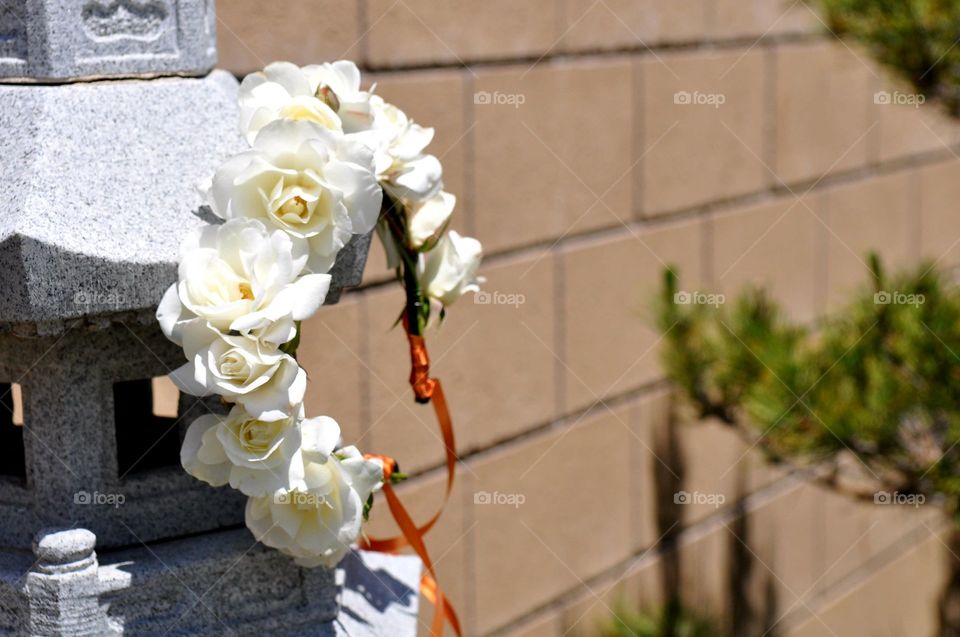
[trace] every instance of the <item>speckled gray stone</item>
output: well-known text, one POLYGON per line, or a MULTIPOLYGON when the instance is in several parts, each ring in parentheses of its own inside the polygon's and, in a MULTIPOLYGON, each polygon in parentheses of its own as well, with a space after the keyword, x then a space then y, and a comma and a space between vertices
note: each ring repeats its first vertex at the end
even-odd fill
MULTIPOLYGON (((118 467, 114 395, 114 383, 163 376, 183 362, 182 350, 165 338, 151 315, 116 320, 104 329, 85 325, 69 327, 59 335, 23 337, 0 333, 0 381, 18 381, 23 389, 25 482, 0 479, 0 546, 30 549, 34 533, 42 527, 79 525, 94 531, 101 547, 122 546, 242 525, 245 497, 230 488, 214 489, 188 475, 177 465, 123 475, 118 467)), ((194 397, 184 397, 180 420, 176 424, 181 438, 196 415, 221 411, 225 408, 214 400, 200 401, 194 397)), ((120 426, 138 426, 131 421, 120 426)))
MULTIPOLYGON (((188 230, 210 222, 211 213, 203 207, 199 184, 211 178, 217 166, 228 156, 247 148, 237 129, 237 82, 231 75, 219 70, 202 79, 167 78, 148 81, 130 80, 43 86, 0 85, 0 128, 4 136, 4 152, 0 154, 0 286, 0 322, 50 323, 76 317, 155 308, 165 289, 175 280, 179 244, 188 230)), ((340 288, 360 283, 370 236, 358 236, 339 254, 328 303, 337 302, 340 288)))
POLYGON ((59 569, 67 568, 73 570, 79 565, 94 559, 94 551, 96 543, 96 536, 88 530, 80 528, 75 529, 43 529, 36 534, 33 544, 33 551, 37 559, 38 567, 47 571, 55 572, 59 569))
POLYGON ((274 635, 290 628, 299 628, 302 635, 313 635, 305 627, 332 623, 338 611, 335 570, 322 568, 304 570, 288 558, 257 543, 246 529, 208 534, 147 547, 141 546, 102 554, 100 558, 100 600, 112 629, 125 635, 213 636, 226 635, 274 635))
POLYGON ((53 635, 75 637, 99 637, 107 633, 107 622, 99 603, 99 586, 97 557, 94 551, 96 537, 85 529, 52 529, 38 533, 34 546, 36 563, 26 575, 23 591, 28 609, 24 633, 30 635, 53 635))
POLYGON ((77 79, 126 76, 149 76, 178 74, 203 75, 216 64, 216 23, 213 0, 12 0, 0 3, 0 81, 68 81, 77 79))
POLYGON ((167 543, 96 553, 89 532, 83 529, 51 529, 38 535, 34 562, 25 554, 0 554, 0 634, 94 636, 123 635, 130 637, 188 636, 285 637, 412 637, 417 634, 421 562, 414 556, 396 556, 358 551, 349 554, 337 569, 302 569, 285 557, 256 543, 246 530, 224 531, 167 543), (54 552, 55 569, 43 559, 49 548, 54 552), (61 561, 68 554, 77 557, 72 561, 61 561))

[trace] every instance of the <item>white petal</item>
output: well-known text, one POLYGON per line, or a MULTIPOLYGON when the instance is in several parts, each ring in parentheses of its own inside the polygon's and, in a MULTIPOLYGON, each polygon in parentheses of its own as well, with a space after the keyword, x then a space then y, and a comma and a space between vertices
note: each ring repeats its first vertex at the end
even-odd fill
POLYGON ((431 155, 426 155, 404 164, 399 174, 391 177, 388 184, 390 190, 402 199, 418 201, 432 197, 439 191, 442 185, 442 167, 438 159, 431 155))
POLYGON ((283 61, 279 61, 270 64, 266 67, 263 72, 270 81, 276 82, 283 86, 291 95, 310 95, 311 91, 309 83, 306 76, 299 67, 289 62, 283 61))
POLYGON ((196 356, 193 361, 187 363, 170 373, 169 376, 171 380, 179 389, 185 393, 196 396, 206 396, 212 394, 212 389, 205 384, 195 380, 197 373, 196 356))
POLYGON ((439 235, 446 226, 453 212, 456 202, 456 197, 450 193, 440 192, 439 194, 417 206, 412 206, 408 215, 408 232, 411 245, 417 249, 429 240, 439 235))
POLYGON ((294 320, 305 320, 314 314, 324 302, 333 278, 328 274, 309 274, 301 277, 293 284, 284 289, 278 296, 277 301, 281 301, 280 296, 284 297, 284 302, 289 295, 291 315, 294 320))
POLYGON ((309 141, 313 147, 335 148, 336 142, 335 133, 313 122, 298 120, 279 120, 269 124, 260 131, 255 143, 255 148, 270 157, 288 155, 299 150, 304 143, 309 141))
POLYGON ((183 308, 180 302, 178 292, 178 286, 175 282, 167 289, 162 298, 157 310, 156 316, 162 330, 166 337, 178 345, 182 344, 179 334, 175 332, 175 325, 181 318, 183 308))
POLYGON ((185 470, 195 477, 209 483, 213 486, 221 486, 227 483, 230 468, 229 464, 218 464, 210 465, 203 462, 199 457, 201 448, 204 444, 207 433, 219 424, 219 417, 212 415, 204 415, 196 419, 187 430, 181 450, 181 463, 185 470))
POLYGON ((255 470, 248 467, 238 466, 232 466, 229 475, 229 483, 231 487, 240 491, 246 495, 254 497, 269 496, 277 490, 287 486, 286 474, 281 467, 275 470, 255 470))
POLYGON ((320 462, 326 462, 328 457, 334 450, 339 441, 341 432, 339 425, 334 419, 326 416, 322 416, 304 420, 300 423, 301 437, 301 446, 304 452, 310 454, 311 461, 320 462))
POLYGON ((254 391, 236 398, 253 417, 265 420, 274 420, 288 416, 293 412, 294 407, 302 403, 306 387, 306 374, 291 357, 285 356, 283 361, 278 368, 269 382, 263 385, 254 391))

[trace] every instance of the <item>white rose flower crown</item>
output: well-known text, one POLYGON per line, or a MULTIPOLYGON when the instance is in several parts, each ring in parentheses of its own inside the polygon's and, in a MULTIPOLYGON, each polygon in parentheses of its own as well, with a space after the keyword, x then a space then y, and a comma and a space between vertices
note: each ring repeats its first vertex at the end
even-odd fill
POLYGON ((350 61, 302 67, 281 61, 245 78, 240 87, 240 127, 251 148, 225 161, 213 176, 207 195, 212 212, 224 222, 189 234, 181 244, 178 278, 161 300, 156 316, 165 335, 183 348, 187 362, 171 375, 179 390, 195 396, 219 395, 231 408, 227 416, 205 415, 191 423, 181 450, 182 466, 193 476, 214 486, 229 485, 247 495, 246 524, 259 541, 288 555, 304 566, 334 566, 356 542, 368 550, 395 551, 410 545, 425 562, 422 592, 436 607, 432 631, 439 637, 447 620, 459 636, 458 618, 438 587, 423 537, 439 519, 440 511, 420 528, 411 520, 391 485, 403 477, 388 456, 365 456, 352 446, 340 447, 340 426, 328 416, 306 417, 303 406, 307 377, 295 358, 302 325, 324 302, 337 254, 353 236, 376 231, 408 299, 399 320, 408 335, 412 366, 410 381, 417 402, 433 404, 446 449, 447 496, 452 488, 456 458, 452 423, 440 383, 431 377, 423 333, 433 314, 442 321, 447 307, 464 293, 477 290, 481 243, 447 229, 457 199, 444 191, 439 159, 423 152, 434 135, 370 90, 362 90, 359 69, 350 61), (380 487, 403 536, 378 540, 361 535, 361 526, 380 487))

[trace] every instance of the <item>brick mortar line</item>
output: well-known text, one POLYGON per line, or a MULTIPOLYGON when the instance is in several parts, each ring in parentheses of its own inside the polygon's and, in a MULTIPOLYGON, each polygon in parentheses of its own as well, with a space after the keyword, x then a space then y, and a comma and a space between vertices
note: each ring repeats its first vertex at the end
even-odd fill
MULTIPOLYGON (((585 61, 596 59, 651 56, 658 53, 713 52, 733 51, 747 47, 759 48, 789 44, 801 44, 838 40, 830 34, 814 30, 805 32, 792 32, 763 36, 740 36, 732 38, 710 39, 657 43, 645 46, 629 46, 610 48, 586 48, 575 51, 550 53, 542 56, 537 54, 508 57, 494 57, 470 60, 432 61, 387 65, 356 61, 363 72, 381 74, 466 69, 498 69, 521 65, 542 65, 554 62, 585 61)), ((239 79, 260 69, 239 71, 225 67, 218 66, 214 68, 226 70, 239 79)))
POLYGON ((660 53, 729 51, 751 47, 763 47, 799 43, 810 43, 838 39, 828 33, 816 29, 809 31, 790 32, 764 36, 760 35, 713 39, 701 39, 609 48, 581 48, 575 51, 561 51, 542 55, 534 53, 518 56, 495 56, 473 59, 414 62, 395 64, 373 64, 365 60, 361 67, 364 71, 374 73, 398 73, 416 71, 460 69, 496 69, 519 65, 539 65, 552 62, 573 61, 585 59, 610 58, 638 55, 642 56, 660 53))
POLYGON ((786 632, 800 625, 807 619, 827 609, 832 603, 841 601, 845 595, 856 591, 860 585, 869 582, 871 578, 916 547, 923 538, 928 537, 931 533, 948 529, 951 524, 950 520, 942 520, 934 525, 928 525, 921 522, 911 527, 900 536, 882 549, 874 553, 865 562, 836 581, 805 600, 805 604, 789 612, 778 625, 785 627, 786 632))
POLYGON ((647 147, 647 124, 645 114, 636 112, 637 107, 646 104, 647 84, 647 74, 644 65, 636 63, 630 63, 632 109, 634 113, 630 120, 632 125, 631 158, 638 158, 630 168, 631 190, 631 213, 630 217, 632 221, 643 218, 639 212, 645 208, 645 199, 647 178, 644 169, 644 162, 642 158, 647 147))
POLYGON ((610 579, 620 579, 633 570, 642 568, 663 558, 684 543, 694 542, 720 529, 723 524, 734 521, 743 513, 742 509, 753 510, 800 486, 805 482, 802 474, 813 474, 813 469, 805 468, 794 470, 770 484, 740 499, 734 505, 684 528, 672 538, 671 543, 662 543, 636 550, 624 560, 586 579, 550 600, 511 620, 506 624, 486 633, 484 637, 502 637, 517 625, 554 611, 561 615, 567 605, 580 599, 587 587, 599 596, 605 592, 604 586, 610 584, 610 579))
MULTIPOLYGON (((909 177, 907 188, 908 188, 908 199, 915 204, 916 210, 924 211, 924 195, 921 176, 917 171, 909 177)), ((911 224, 911 242, 910 249, 912 250, 914 258, 923 257, 923 240, 924 236, 923 217, 922 213, 915 216, 915 222, 911 224)))
MULTIPOLYGON (((791 189, 795 192, 808 195, 818 194, 838 186, 854 184, 875 177, 887 176, 957 160, 960 150, 959 143, 952 146, 837 172, 820 179, 815 178, 789 183, 785 186, 773 186, 744 195, 714 200, 708 203, 635 219, 626 223, 618 223, 573 234, 561 238, 549 237, 533 243, 501 250, 484 256, 484 263, 488 265, 541 257, 544 252, 554 248, 558 253, 576 247, 587 247, 596 242, 629 236, 637 232, 660 230, 684 222, 734 212, 743 207, 773 203, 781 199, 793 199, 791 189), (804 191, 812 184, 816 184, 808 194, 804 191)), ((394 278, 389 277, 385 280, 372 281, 345 291, 345 294, 360 294, 395 284, 394 278)))
MULTIPOLYGON (((457 454, 460 462, 476 461, 496 452, 518 446, 531 439, 551 431, 559 431, 575 425, 590 416, 591 412, 601 413, 605 409, 612 411, 629 406, 658 392, 666 390, 676 390, 675 385, 665 374, 657 379, 610 396, 596 399, 586 407, 576 409, 552 418, 548 418, 518 432, 507 435, 479 448, 457 454)), ((421 479, 425 480, 446 470, 441 460, 420 470, 408 473, 410 482, 421 479)), ((830 318, 829 313, 818 313, 800 325, 816 334, 830 318)), ((945 270, 960 279, 960 265, 945 270)))
MULTIPOLYGON (((706 203, 656 214, 645 217, 644 221, 655 227, 658 220, 665 222, 677 219, 685 219, 700 213, 722 214, 746 205, 770 203, 782 198, 792 199, 796 197, 795 193, 801 197, 825 191, 837 186, 853 184, 873 177, 886 176, 956 160, 960 154, 960 142, 950 147, 942 147, 932 151, 922 152, 890 160, 885 162, 871 163, 859 167, 837 171, 822 177, 814 177, 787 183, 783 185, 773 185, 748 194, 719 199, 706 203)), ((583 233, 572 236, 571 240, 588 235, 583 233)), ((958 131, 960 131, 960 121, 958 121, 958 131)), ((643 229, 641 225, 635 229, 643 229)))
MULTIPOLYGON (((555 418, 550 418, 514 434, 508 435, 480 448, 457 454, 460 462, 474 462, 496 452, 514 447, 551 431, 560 431, 586 419, 594 412, 601 413, 604 409, 616 410, 629 405, 661 390, 671 388, 671 381, 663 378, 604 399, 602 404, 598 400, 586 407, 555 418)), ((408 473, 410 482, 421 479, 425 480, 446 471, 444 463, 440 461, 421 470, 408 473)), ((456 409, 455 404, 450 407, 455 417, 456 409)))
MULTIPOLYGON (((817 467, 797 467, 779 479, 739 499, 732 505, 681 530, 670 543, 650 546, 636 551, 626 559, 585 580, 550 600, 511 620, 506 624, 486 633, 486 637, 501 637, 518 625, 535 620, 554 611, 561 617, 567 605, 582 598, 585 588, 592 590, 599 596, 605 592, 605 586, 629 573, 661 560, 683 545, 698 541, 745 515, 756 511, 805 484, 828 488, 816 481, 817 467)), ((930 532, 922 520, 909 528, 862 564, 844 575, 837 581, 804 599, 805 603, 785 616, 778 625, 788 627, 811 616, 806 607, 811 607, 814 613, 839 600, 847 593, 855 590, 858 586, 917 546, 917 540, 930 532)), ((934 530, 939 531, 949 525, 949 521, 945 521, 934 530)))
POLYGON ((554 390, 553 414, 564 414, 568 409, 569 387, 570 376, 564 364, 569 359, 566 343, 568 328, 568 317, 566 309, 567 297, 566 283, 567 277, 567 256, 550 247, 549 251, 552 259, 552 291, 551 308, 553 319, 553 341, 551 345, 553 349, 552 382, 554 390))

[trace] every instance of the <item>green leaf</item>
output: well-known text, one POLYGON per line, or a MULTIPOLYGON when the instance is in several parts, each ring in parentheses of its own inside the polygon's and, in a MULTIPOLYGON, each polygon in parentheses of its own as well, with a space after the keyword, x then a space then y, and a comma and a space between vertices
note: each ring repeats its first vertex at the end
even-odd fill
POLYGON ((296 354, 300 343, 301 335, 301 321, 295 321, 296 332, 294 338, 288 342, 280 346, 280 351, 291 356, 296 360, 296 354))
POLYGON ((368 498, 364 505, 362 514, 364 521, 369 521, 369 516, 373 506, 374 502, 374 496, 372 492, 368 498))

